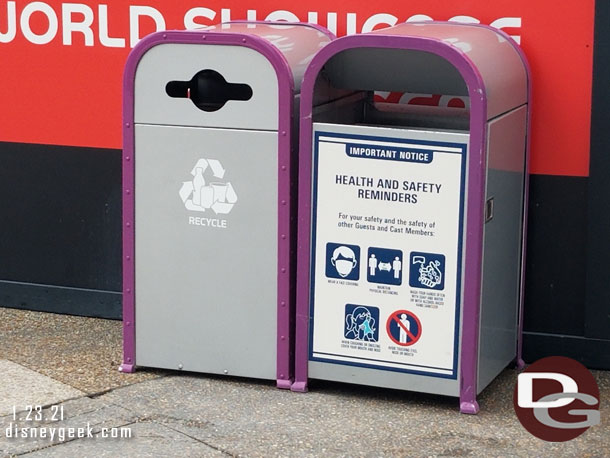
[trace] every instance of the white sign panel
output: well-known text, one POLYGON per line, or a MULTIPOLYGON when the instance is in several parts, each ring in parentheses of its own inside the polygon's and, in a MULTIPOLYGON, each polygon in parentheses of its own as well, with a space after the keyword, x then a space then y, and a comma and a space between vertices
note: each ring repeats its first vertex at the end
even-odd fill
POLYGON ((422 374, 453 379, 457 377, 458 337, 459 333, 462 241, 466 157, 468 137, 465 133, 331 125, 314 124, 314 147, 311 322, 310 360, 422 374))

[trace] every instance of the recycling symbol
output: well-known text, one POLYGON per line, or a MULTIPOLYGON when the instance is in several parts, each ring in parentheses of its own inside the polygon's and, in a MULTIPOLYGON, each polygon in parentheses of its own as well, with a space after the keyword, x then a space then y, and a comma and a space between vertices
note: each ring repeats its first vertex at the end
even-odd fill
POLYGON ((181 198, 187 210, 200 212, 204 212, 211 209, 216 214, 228 214, 232 209, 238 198, 230 182, 221 182, 225 174, 225 170, 219 160, 212 159, 199 159, 191 171, 192 180, 183 182, 182 186, 179 192, 181 198), (214 181, 207 182, 204 175, 207 170, 211 171, 214 181))

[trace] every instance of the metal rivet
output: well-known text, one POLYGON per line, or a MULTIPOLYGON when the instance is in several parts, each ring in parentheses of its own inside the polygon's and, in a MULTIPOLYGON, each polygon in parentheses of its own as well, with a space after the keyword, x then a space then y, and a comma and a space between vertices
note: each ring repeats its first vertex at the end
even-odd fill
POLYGON ((226 376, 227 375, 229 371, 225 369, 223 372, 226 376))
POLYGON ((127 293, 131 293, 131 289, 129 288, 127 288, 126 291, 127 293))
POLYGON ((284 379, 284 374, 280 374, 280 379, 284 379))
POLYGON ((167 34, 163 34, 163 38, 166 39, 167 38, 167 34))
POLYGON ((286 200, 282 200, 281 203, 282 205, 286 205, 287 203, 287 201, 286 200))
POLYGON ((246 39, 244 37, 242 40, 243 43, 246 43, 246 39))
POLYGON ((131 323, 128 321, 126 322, 126 326, 130 326, 131 323))
POLYGON ((283 273, 287 272, 286 271, 286 268, 282 268, 281 271, 283 273))
POLYGON ((286 131, 282 131, 281 134, 283 136, 287 135, 286 134, 286 131))
POLYGON ((282 234, 281 237, 282 239, 286 239, 286 235, 284 234, 282 234))
POLYGON ((131 227, 131 225, 128 221, 126 224, 126 227, 131 227))
POLYGON ((183 365, 182 364, 178 364, 178 369, 181 370, 183 369, 183 365))
POLYGON ((131 362, 131 358, 127 358, 127 361, 130 362, 131 362))
POLYGON ((130 260, 131 258, 128 254, 126 257, 126 260, 130 260))
POLYGON ((206 39, 206 35, 203 35, 202 38, 204 41, 206 39))
POLYGON ((286 171, 287 169, 287 167, 286 166, 282 166, 281 169, 282 171, 286 171))
POLYGON ((281 301, 281 306, 284 307, 286 306, 286 302, 285 301, 281 301))
POLYGON ((131 191, 130 190, 126 190, 126 194, 129 195, 130 195, 131 191))
POLYGON ((125 125, 128 129, 130 127, 130 123, 126 123, 125 125))
POLYGON ((126 161, 130 161, 131 157, 130 159, 130 156, 128 156, 124 159, 126 159, 126 161))
POLYGON ((285 340, 285 336, 281 336, 281 340, 284 341, 285 340))

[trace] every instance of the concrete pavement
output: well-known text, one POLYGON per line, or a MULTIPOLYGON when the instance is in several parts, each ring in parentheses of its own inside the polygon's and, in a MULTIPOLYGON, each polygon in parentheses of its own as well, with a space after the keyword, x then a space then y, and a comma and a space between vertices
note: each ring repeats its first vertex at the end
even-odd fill
MULTIPOLYGON (((512 407, 512 397, 517 371, 508 368, 480 397, 481 411, 476 417, 459 414, 457 400, 437 396, 325 382, 313 382, 307 395, 277 390, 273 383, 178 372, 141 371, 135 374, 122 374, 107 388, 111 375, 103 376, 103 387, 71 386, 67 367, 57 371, 62 381, 33 367, 25 368, 30 362, 18 361, 19 354, 11 354, 12 361, 0 361, 0 456, 60 457, 231 456, 347 456, 351 457, 442 456, 610 456, 610 372, 594 371, 601 391, 602 423, 575 440, 564 443, 547 443, 532 436, 519 424, 512 407), (29 418, 21 403, 45 405, 41 421, 29 418), (18 403, 20 412, 13 416, 11 402, 18 403), (24 434, 30 437, 7 437, 7 430, 11 436, 24 434), (44 429, 46 437, 39 437, 44 429)), ((92 319, 79 318, 76 322, 85 335, 87 326, 121 327, 119 322, 89 323, 92 319)), ((55 322, 49 329, 61 329, 67 319, 56 315, 42 317, 55 322)), ((106 349, 113 354, 121 344, 119 338, 106 349)), ((72 345, 87 352, 87 344, 73 341, 72 345)), ((36 348, 37 336, 30 334, 29 343, 36 348)), ((4 332, 0 338, 0 348, 7 348, 4 332)), ((26 325, 41 317, 22 319, 26 325)), ((90 370, 86 364, 80 370, 90 370)))

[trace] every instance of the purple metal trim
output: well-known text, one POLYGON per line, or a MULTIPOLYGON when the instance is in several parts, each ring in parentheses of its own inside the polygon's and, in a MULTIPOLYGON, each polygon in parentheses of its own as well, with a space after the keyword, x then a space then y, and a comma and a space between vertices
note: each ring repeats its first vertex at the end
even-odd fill
POLYGON ((152 34, 140 41, 129 55, 125 69, 123 83, 123 239, 123 303, 124 361, 121 367, 124 372, 132 372, 136 362, 135 333, 135 191, 134 122, 134 81, 138 63, 145 53, 155 46, 165 43, 227 45, 248 47, 265 56, 274 68, 278 78, 278 261, 277 348, 277 384, 281 389, 291 386, 292 372, 290 341, 292 341, 291 314, 293 307, 290 286, 291 271, 295 268, 290 255, 290 242, 292 233, 290 188, 293 163, 291 152, 291 126, 294 84, 291 70, 284 56, 270 42, 253 35, 199 31, 164 31, 152 34))
POLYGON ((301 117, 299 179, 299 222, 298 226, 296 339, 295 354, 295 382, 292 387, 293 391, 307 391, 309 343, 309 277, 310 255, 312 148, 312 103, 316 77, 326 62, 334 55, 347 49, 362 47, 409 49, 426 51, 444 58, 456 67, 464 79, 471 99, 469 152, 468 157, 468 198, 466 216, 466 243, 464 259, 461 350, 460 371, 460 410, 466 413, 478 413, 476 397, 479 325, 481 292, 483 236, 483 211, 485 191, 487 98, 484 83, 480 74, 466 54, 444 41, 428 38, 397 35, 382 35, 378 33, 367 35, 355 35, 341 38, 328 44, 313 59, 305 74, 301 92, 301 117))
POLYGON ((277 21, 269 21, 259 20, 255 21, 241 20, 232 20, 225 22, 221 23, 218 25, 235 23, 244 24, 254 24, 277 25, 293 26, 294 25, 307 26, 315 29, 322 33, 331 39, 331 41, 336 39, 336 35, 326 28, 320 25, 312 23, 306 22, 299 22, 277 21))

